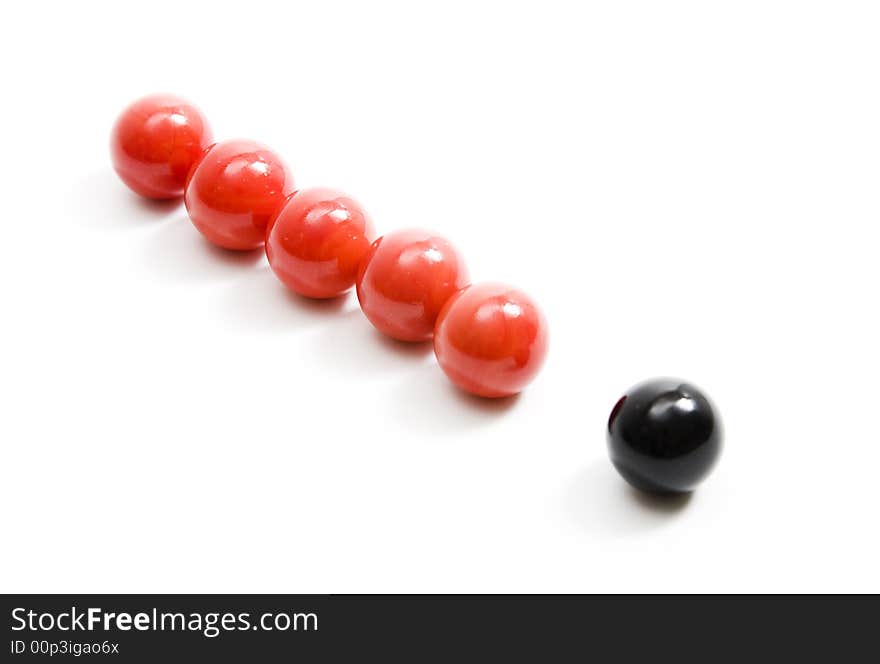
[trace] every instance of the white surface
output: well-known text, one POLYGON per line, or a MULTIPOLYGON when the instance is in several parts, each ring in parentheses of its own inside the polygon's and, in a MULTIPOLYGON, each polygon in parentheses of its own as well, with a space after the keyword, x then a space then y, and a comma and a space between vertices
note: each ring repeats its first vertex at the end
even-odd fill
POLYGON ((617 2, 600 3, 284 3, 51 3, 17 3, 2 10, 3 107, 2 428, 0 587, 5 591, 347 592, 351 591, 880 591, 877 283, 880 191, 880 6, 870 2, 617 2), (122 186, 109 168, 108 131, 118 111, 132 99, 155 90, 182 93, 204 108, 218 138, 251 137, 268 143, 288 158, 300 185, 338 186, 363 201, 380 230, 425 225, 448 235, 467 256, 474 279, 514 282, 542 303, 551 325, 551 352, 541 377, 510 407, 481 406, 450 388, 427 347, 404 350, 373 333, 352 296, 337 305, 310 304, 286 293, 260 255, 232 256, 206 246, 180 207, 144 204, 122 186), (680 375, 706 388, 721 409, 727 429, 726 451, 713 477, 685 504, 671 511, 635 497, 606 460, 604 425, 617 396, 631 384, 659 374, 680 375))

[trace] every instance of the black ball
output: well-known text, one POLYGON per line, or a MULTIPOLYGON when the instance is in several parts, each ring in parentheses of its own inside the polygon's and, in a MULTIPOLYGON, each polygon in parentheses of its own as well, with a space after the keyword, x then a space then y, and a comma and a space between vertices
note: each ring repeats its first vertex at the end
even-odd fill
POLYGON ((609 418, 607 436, 610 457, 618 472, 635 488, 654 493, 674 494, 690 492, 710 473, 720 454, 723 435, 721 422, 716 409, 705 395, 693 385, 674 379, 654 379, 634 386, 616 403, 609 418))

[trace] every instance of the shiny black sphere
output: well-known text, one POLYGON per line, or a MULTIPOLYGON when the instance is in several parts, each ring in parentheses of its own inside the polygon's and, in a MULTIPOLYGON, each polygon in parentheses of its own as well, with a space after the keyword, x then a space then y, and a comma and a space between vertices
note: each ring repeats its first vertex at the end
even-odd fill
POLYGON ((610 457, 617 470, 630 484, 644 491, 670 494, 690 492, 710 473, 720 454, 723 435, 721 422, 717 411, 708 398, 696 387, 677 379, 655 379, 634 386, 615 405, 609 418, 607 436, 610 457))

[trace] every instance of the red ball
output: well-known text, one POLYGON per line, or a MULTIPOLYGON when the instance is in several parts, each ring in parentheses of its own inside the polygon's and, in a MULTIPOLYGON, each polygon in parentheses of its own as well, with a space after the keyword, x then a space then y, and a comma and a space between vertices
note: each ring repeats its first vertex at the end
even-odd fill
POLYGON ((454 384, 467 391, 482 397, 502 397, 518 393, 533 380, 543 364, 548 349, 548 327, 543 314, 528 296, 516 289, 498 283, 485 283, 471 286, 459 292, 446 304, 437 321, 434 339, 434 348, 438 363, 454 384))
POLYGON ((188 172, 212 141, 212 133, 204 116, 199 109, 178 97, 170 95, 153 95, 138 100, 125 109, 117 120, 111 134, 111 157, 115 171, 127 186, 139 195, 156 199, 167 199, 182 196, 188 172))
POLYGON ((263 245, 269 221, 276 215, 294 189, 293 178, 287 166, 280 157, 262 144, 247 140, 231 140, 218 143, 206 151, 191 173, 185 189, 185 204, 193 224, 209 241, 223 248, 237 250, 253 250, 263 245))
POLYGON ((314 298, 331 298, 342 294, 354 285, 360 263, 370 247, 375 231, 371 220, 355 200, 341 192, 324 188, 312 188, 298 191, 290 197, 271 225, 266 242, 266 253, 271 268, 284 284, 299 294, 314 298))
POLYGON ((468 271, 460 254, 446 239, 423 230, 404 230, 387 234, 374 242, 361 268, 357 283, 357 295, 364 314, 379 331, 400 341, 423 341, 431 338, 438 315, 448 300, 468 283, 468 271))

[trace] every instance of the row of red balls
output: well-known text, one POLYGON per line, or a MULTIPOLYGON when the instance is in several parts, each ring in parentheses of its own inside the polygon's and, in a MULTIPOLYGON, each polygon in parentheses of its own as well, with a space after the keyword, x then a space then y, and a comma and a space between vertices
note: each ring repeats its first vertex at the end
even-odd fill
POLYGON ((433 339, 437 361, 449 378, 462 389, 485 398, 517 394, 536 376, 546 356, 548 339, 546 319, 531 299, 519 290, 497 283, 470 284, 463 258, 449 241, 431 232, 414 229, 393 232, 378 238, 368 215, 351 196, 326 188, 296 189, 289 168, 279 156, 261 144, 247 140, 214 141, 207 120, 198 108, 177 97, 157 94, 136 101, 122 112, 112 131, 111 149, 114 168, 125 184, 139 195, 160 200, 182 196, 193 225, 212 243, 229 250, 254 250, 264 245, 271 269, 287 287, 308 298, 333 298, 355 286, 363 313, 380 332, 400 341, 415 342, 433 339))

